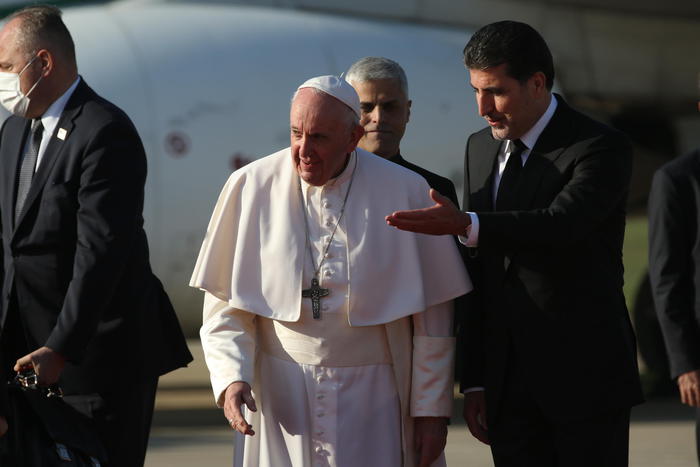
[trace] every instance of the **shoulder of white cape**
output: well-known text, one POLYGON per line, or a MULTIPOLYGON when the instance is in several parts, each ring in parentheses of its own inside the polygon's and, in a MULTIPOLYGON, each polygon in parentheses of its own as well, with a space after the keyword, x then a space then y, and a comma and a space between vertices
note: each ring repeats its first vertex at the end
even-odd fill
MULTIPOLYGON (((433 204, 429 195, 430 187, 422 176, 406 168, 358 147, 356 151, 358 159, 358 170, 370 175, 372 180, 385 186, 390 183, 392 187, 403 186, 410 195, 411 206, 420 207, 426 207, 433 204)), ((262 186, 272 178, 282 176, 292 176, 294 171, 290 146, 269 155, 256 160, 233 172, 229 178, 222 193, 229 194, 241 181, 249 179, 256 182, 254 186, 262 186)))
MULTIPOLYGON (((240 217, 242 211, 254 216, 259 206, 269 206, 271 192, 276 180, 289 191, 296 176, 289 147, 256 161, 233 173, 222 192, 211 221, 207 236, 222 229, 227 230, 240 217), (267 201, 259 205, 254 200, 267 196, 267 201)), ((428 194, 429 188, 424 179, 415 173, 371 153, 358 149, 358 167, 360 196, 355 198, 371 207, 372 211, 387 214, 396 209, 412 209, 432 205, 428 194)), ((211 246, 206 239, 189 285, 205 290, 234 307, 260 315, 292 322, 299 315, 286 313, 282 316, 268 316, 269 312, 255 311, 260 307, 246 300, 234 300, 227 291, 232 277, 220 274, 222 264, 229 264, 221 254, 211 254, 211 246)), ((458 284, 466 281, 454 280, 454 274, 450 274, 450 287, 461 290, 445 291, 443 301, 465 293, 458 284)), ((429 242, 425 245, 430 253, 428 261, 435 261, 436 247, 440 241, 437 237, 427 236, 420 243, 429 242)), ((406 307, 405 311, 391 316, 395 318, 425 309, 421 300, 412 300, 416 303, 406 307)), ((405 252, 413 249, 414 243, 403 238, 389 243, 405 252)), ((413 279, 398 282, 413 283, 417 281, 413 279)), ((228 237, 230 232, 225 232, 219 238, 228 237)), ((254 294, 262 304, 265 299, 254 294)), ((407 233, 395 232, 402 237, 407 233)), ((441 259, 441 269, 446 268, 441 259)), ((447 241, 450 246, 455 247, 451 241, 447 241)))

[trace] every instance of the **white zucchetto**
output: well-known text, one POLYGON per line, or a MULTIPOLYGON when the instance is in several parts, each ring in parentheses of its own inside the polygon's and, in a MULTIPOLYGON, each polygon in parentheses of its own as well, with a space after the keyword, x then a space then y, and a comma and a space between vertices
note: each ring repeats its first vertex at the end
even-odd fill
POLYGON ((337 99, 349 107, 359 118, 361 117, 360 100, 355 90, 345 79, 330 75, 314 77, 308 80, 298 87, 298 90, 305 88, 315 88, 337 99))

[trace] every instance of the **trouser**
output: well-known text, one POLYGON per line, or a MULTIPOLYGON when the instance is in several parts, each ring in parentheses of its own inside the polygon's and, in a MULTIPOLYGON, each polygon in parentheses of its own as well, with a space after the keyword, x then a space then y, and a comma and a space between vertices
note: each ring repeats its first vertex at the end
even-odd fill
MULTIPOLYGON (((630 408, 625 408, 607 412, 595 413, 584 419, 567 419, 565 414, 559 414, 556 420, 543 412, 528 388, 523 368, 517 361, 514 352, 510 352, 512 358, 509 363, 500 407, 497 416, 489 422, 489 437, 495 467, 626 467, 628 462, 630 408)), ((571 404, 577 404, 576 400, 571 400, 571 404)))
POLYGON ((154 377, 143 381, 115 381, 113 386, 110 390, 96 394, 65 396, 66 402, 80 412, 91 418, 100 439, 107 453, 109 467, 136 467, 143 466, 147 448, 151 425, 158 378, 154 377))

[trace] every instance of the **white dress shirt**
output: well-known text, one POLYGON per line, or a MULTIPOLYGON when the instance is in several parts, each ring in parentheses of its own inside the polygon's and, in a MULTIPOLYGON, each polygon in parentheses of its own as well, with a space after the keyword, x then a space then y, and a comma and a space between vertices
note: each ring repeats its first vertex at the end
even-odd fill
MULTIPOLYGON (((57 99, 53 102, 42 116, 41 121, 43 128, 41 144, 40 144, 35 170, 36 171, 42 161, 44 154, 57 125, 63 111, 69 99, 75 90, 81 78, 79 76, 66 91, 57 99)), ((25 154, 27 151, 27 146, 32 138, 27 138, 25 145, 25 154)))

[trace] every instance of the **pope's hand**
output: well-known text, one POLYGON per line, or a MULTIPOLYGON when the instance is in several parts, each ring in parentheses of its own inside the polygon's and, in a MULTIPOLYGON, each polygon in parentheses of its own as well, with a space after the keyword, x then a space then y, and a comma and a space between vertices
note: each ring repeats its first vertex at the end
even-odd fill
POLYGON ((1 416, 0 417, 0 438, 4 436, 8 430, 8 425, 5 417, 1 416))
POLYGON ((700 407, 700 370, 694 370, 680 375, 677 381, 682 403, 686 404, 693 407, 700 407))
POLYGON ((480 441, 489 445, 488 432, 488 427, 486 421, 486 406, 484 392, 483 390, 469 392, 465 394, 465 402, 463 412, 463 416, 472 435, 480 441))
POLYGON ((18 372, 29 368, 33 368, 38 378, 39 385, 48 386, 57 383, 65 365, 65 359, 62 355, 48 347, 42 347, 18 359, 14 367, 14 371, 18 372))
POLYGON ((229 385, 225 391, 224 412, 230 426, 235 430, 243 434, 246 434, 251 436, 255 434, 252 425, 249 425, 243 416, 241 407, 244 403, 250 411, 257 411, 256 405, 252 394, 250 385, 242 381, 237 381, 229 385))
POLYGON ((436 203, 433 206, 421 209, 404 211, 397 211, 386 217, 386 222, 390 225, 402 230, 435 235, 466 235, 466 229, 471 223, 471 219, 469 215, 458 210, 457 208, 450 200, 433 189, 430 189, 430 198, 436 203))
POLYGON ((447 418, 441 417, 416 417, 414 427, 415 445, 418 457, 418 467, 428 467, 438 458, 445 448, 447 436, 447 418))

